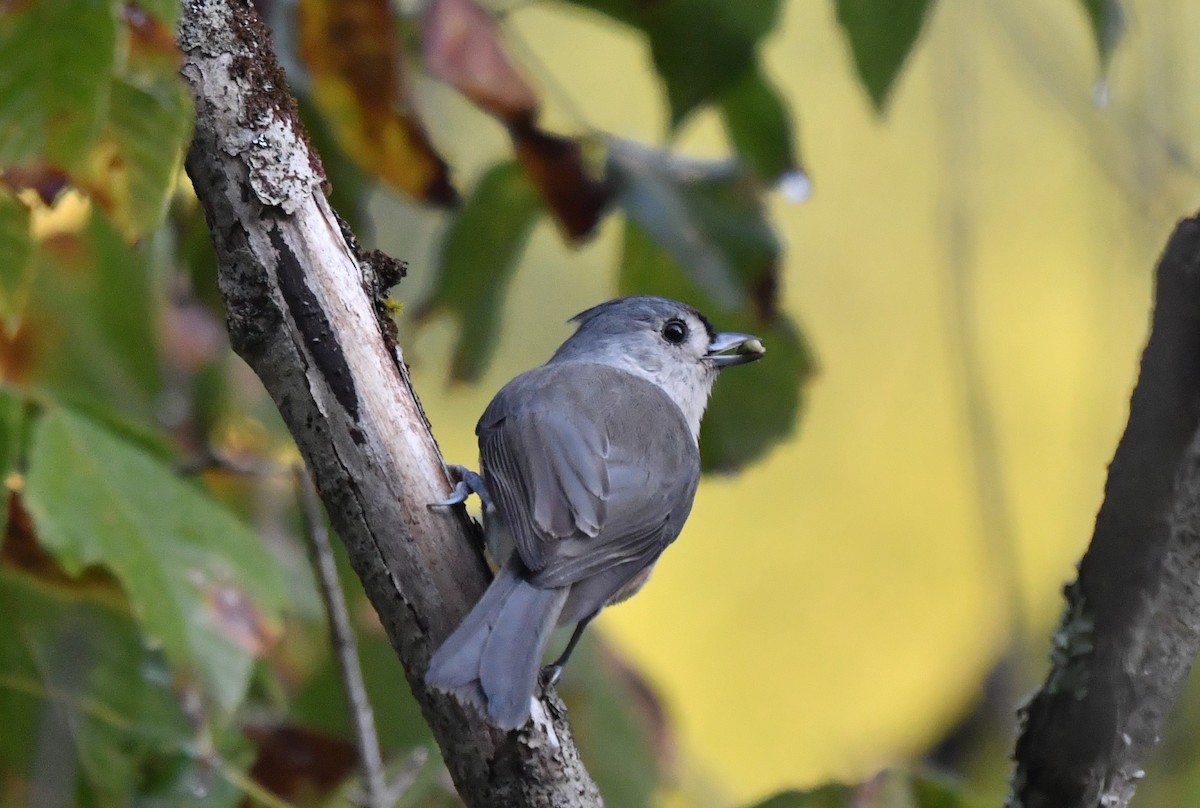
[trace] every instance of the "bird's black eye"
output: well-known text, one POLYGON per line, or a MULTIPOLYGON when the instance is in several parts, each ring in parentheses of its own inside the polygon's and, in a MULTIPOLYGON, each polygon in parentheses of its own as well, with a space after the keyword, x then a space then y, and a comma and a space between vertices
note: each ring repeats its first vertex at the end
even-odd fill
POLYGON ((687 339, 688 331, 687 325, 681 320, 677 319, 671 319, 666 322, 663 327, 661 332, 664 339, 673 344, 677 345, 682 343, 687 339))

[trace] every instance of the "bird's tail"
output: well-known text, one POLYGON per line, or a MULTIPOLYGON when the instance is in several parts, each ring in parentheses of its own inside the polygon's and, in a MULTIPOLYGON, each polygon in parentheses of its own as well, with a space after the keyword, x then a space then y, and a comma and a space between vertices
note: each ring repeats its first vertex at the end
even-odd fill
POLYGON ((569 592, 569 588, 539 589, 523 579, 521 563, 515 554, 500 570, 487 590, 463 622, 432 656, 425 680, 428 686, 454 694, 460 700, 474 705, 498 727, 511 730, 522 726, 528 718, 544 650, 569 592))

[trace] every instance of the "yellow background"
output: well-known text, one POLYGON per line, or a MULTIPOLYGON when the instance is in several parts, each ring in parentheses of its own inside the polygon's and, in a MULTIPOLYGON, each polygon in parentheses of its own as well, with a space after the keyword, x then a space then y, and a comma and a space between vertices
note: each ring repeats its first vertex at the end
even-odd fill
MULTIPOLYGON (((662 691, 680 743, 682 789, 702 804, 725 805, 833 777, 856 778, 919 752, 970 705, 1018 624, 1038 662, 1045 657, 1062 585, 1088 540, 1108 461, 1121 430, 1148 318, 1152 265, 1176 218, 1194 211, 1199 184, 1189 164, 1200 85, 1200 3, 1126 1, 1129 28, 1113 62, 1107 107, 1093 104, 1097 59, 1079 3, 1060 0, 944 0, 936 5, 883 119, 873 114, 836 23, 832 0, 793 0, 764 51, 765 68, 790 103, 815 192, 803 205, 772 196, 770 212, 787 246, 782 274, 785 306, 804 326, 821 365, 796 437, 735 479, 707 479, 688 526, 639 598, 605 613, 600 623, 662 691)), ((539 225, 513 284, 497 358, 481 385, 447 387, 444 378, 453 326, 444 319, 404 338, 416 383, 448 459, 474 464, 473 423, 490 397, 511 375, 541 362, 568 333, 566 317, 614 294, 620 227, 614 220, 580 253, 564 249, 550 224, 539 225)), ((668 120, 646 47, 634 33, 564 6, 517 5, 506 19, 511 44, 546 100, 549 126, 568 133, 593 128, 660 144, 668 120)), ((461 185, 508 151, 502 130, 431 82, 419 87, 432 128, 461 185)), ((401 298, 421 299, 435 255, 440 218, 381 195, 374 203, 378 246, 411 262, 401 298)), ((726 149, 716 116, 702 112, 687 123, 676 146, 689 154, 720 157, 726 149)))

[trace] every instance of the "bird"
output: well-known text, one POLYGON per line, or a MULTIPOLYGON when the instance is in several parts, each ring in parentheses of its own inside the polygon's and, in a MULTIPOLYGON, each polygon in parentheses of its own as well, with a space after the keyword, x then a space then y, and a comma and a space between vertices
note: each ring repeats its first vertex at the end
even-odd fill
POLYGON ((476 492, 483 503, 485 543, 499 568, 492 582, 464 620, 432 654, 424 680, 429 687, 452 694, 504 730, 517 730, 528 721, 538 682, 554 685, 584 630, 603 608, 628 598, 643 586, 663 551, 677 538, 692 508, 700 476, 699 431, 713 384, 722 369, 755 361, 766 353, 760 339, 745 333, 718 333, 703 314, 687 304, 661 297, 631 296, 600 303, 570 319, 578 327, 545 364, 518 375, 497 393, 477 422, 480 473, 456 465, 459 480, 451 496, 433 506, 454 506, 476 492), (544 670, 540 666, 553 628, 572 624, 576 627, 562 654, 544 670))

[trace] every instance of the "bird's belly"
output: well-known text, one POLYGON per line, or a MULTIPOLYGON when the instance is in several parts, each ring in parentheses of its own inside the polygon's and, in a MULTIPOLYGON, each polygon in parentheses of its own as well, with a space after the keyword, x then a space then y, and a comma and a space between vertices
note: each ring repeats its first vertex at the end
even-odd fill
POLYGON ((631 597, 639 591, 644 585, 652 573, 655 563, 651 563, 643 569, 633 578, 627 583, 609 600, 607 605, 612 605, 623 601, 631 597))

